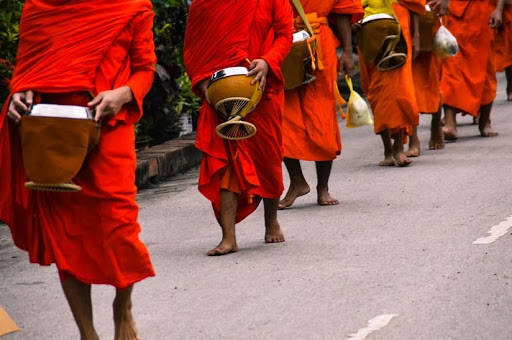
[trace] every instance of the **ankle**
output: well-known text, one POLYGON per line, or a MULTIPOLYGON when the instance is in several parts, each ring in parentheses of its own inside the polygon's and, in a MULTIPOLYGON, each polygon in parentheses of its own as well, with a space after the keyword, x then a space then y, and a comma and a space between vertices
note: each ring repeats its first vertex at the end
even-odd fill
POLYGON ((223 235, 221 242, 221 244, 235 244, 236 246, 237 240, 236 242, 236 237, 233 233, 233 235, 223 235))
POLYGON ((113 307, 115 311, 131 311, 133 303, 132 305, 132 303, 131 298, 122 297, 116 296, 113 302, 113 307))
POLYGON ((279 224, 277 218, 275 219, 265 220, 265 229, 267 230, 271 230, 277 228, 275 227, 279 227, 279 224))
POLYGON ((80 330, 80 339, 83 340, 99 340, 99 336, 97 334, 95 330, 80 330))

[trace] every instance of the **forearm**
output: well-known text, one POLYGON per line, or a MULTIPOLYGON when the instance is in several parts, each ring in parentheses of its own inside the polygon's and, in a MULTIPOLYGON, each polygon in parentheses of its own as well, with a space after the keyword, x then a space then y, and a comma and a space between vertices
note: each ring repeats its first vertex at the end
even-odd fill
POLYGON ((500 13, 503 13, 504 5, 505 0, 497 0, 496 3, 496 10, 500 11, 500 13))
POLYGON ((338 14, 336 17, 336 27, 338 36, 341 40, 341 45, 344 53, 352 53, 352 32, 351 34, 352 29, 351 24, 351 16, 349 15, 338 14))
POLYGON ((154 75, 154 71, 152 68, 148 68, 148 69, 135 72, 131 75, 129 79, 125 85, 127 87, 131 90, 132 96, 131 100, 135 99, 138 101, 143 99, 150 90, 152 86, 154 75))

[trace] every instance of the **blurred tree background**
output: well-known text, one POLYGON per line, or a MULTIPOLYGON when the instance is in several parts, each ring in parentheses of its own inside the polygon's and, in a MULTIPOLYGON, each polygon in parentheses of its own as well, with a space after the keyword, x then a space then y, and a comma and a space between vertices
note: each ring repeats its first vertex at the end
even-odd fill
POLYGON ((9 93, 8 86, 8 82, 14 68, 14 63, 17 50, 17 46, 19 29, 19 20, 21 13, 23 2, 21 1, 9 0, 1 0, 0 13, 0 109, 1 109, 9 93))
MULTIPOLYGON (((153 86, 144 103, 144 117, 136 124, 137 140, 149 140, 150 144, 154 145, 179 136, 181 129, 180 116, 185 115, 191 115, 195 121, 197 117, 200 101, 192 92, 189 80, 184 71, 182 55, 184 38, 189 4, 187 0, 152 0, 155 12, 154 27, 154 37, 158 62, 156 66, 155 80, 153 86)), ((19 24, 23 1, 9 0, 0 0, 0 109, 9 94, 8 83, 13 71, 18 42, 19 24)))

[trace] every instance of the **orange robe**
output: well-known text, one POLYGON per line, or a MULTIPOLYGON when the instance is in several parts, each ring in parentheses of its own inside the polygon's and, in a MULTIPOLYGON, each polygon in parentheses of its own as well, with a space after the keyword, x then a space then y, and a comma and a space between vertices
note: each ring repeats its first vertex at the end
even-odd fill
POLYGON ((502 27, 495 31, 495 38, 493 46, 494 48, 495 68, 497 72, 503 72, 507 67, 512 66, 512 6, 509 5, 504 7, 503 14, 503 23, 502 27))
POLYGON ((203 153, 199 182, 199 191, 211 201, 217 218, 220 213, 220 196, 221 182, 227 171, 235 176, 238 198, 236 221, 239 222, 255 210, 262 198, 279 198, 284 188, 282 177, 282 142, 281 125, 284 100, 283 81, 280 67, 292 44, 293 20, 291 8, 287 0, 226 0, 220 1, 194 0, 190 8, 185 40, 184 55, 185 66, 195 92, 199 95, 198 84, 207 79, 215 72, 228 67, 241 66, 249 67, 246 58, 252 60, 261 58, 267 61, 269 68, 266 87, 258 107, 244 119, 257 127, 256 135, 248 139, 240 141, 227 141, 217 136, 214 128, 223 121, 213 107, 205 101, 201 107, 197 129, 196 145, 203 153))
POLYGON ((493 2, 486 0, 456 1, 450 1, 450 6, 446 26, 456 38, 460 49, 458 55, 446 59, 443 63, 443 69, 441 81, 441 88, 444 98, 444 104, 476 117, 481 106, 492 103, 496 94, 497 84, 492 55, 491 46, 494 34, 488 23, 490 15, 494 8, 493 2))
MULTIPOLYGON (((320 60, 320 65, 315 72, 316 80, 310 84, 291 90, 285 91, 285 108, 283 120, 283 136, 284 156, 289 158, 312 161, 326 161, 335 159, 341 152, 341 140, 336 111, 336 97, 339 96, 336 83, 338 74, 337 70, 338 62, 336 50, 340 43, 329 26, 328 17, 334 14, 344 14, 352 16, 352 23, 358 20, 364 16, 360 0, 301 0, 304 9, 307 14, 316 13, 321 22, 317 37, 321 51, 317 56, 320 60)), ((298 16, 297 11, 294 16, 298 16)))
POLYGON ((375 63, 365 64, 362 57, 360 64, 362 85, 370 104, 374 117, 374 128, 376 135, 389 129, 392 135, 405 128, 408 135, 412 133, 411 127, 419 124, 419 111, 416 101, 416 97, 412 75, 412 44, 410 28, 410 11, 420 14, 424 13, 425 9, 425 0, 399 0, 398 3, 393 3, 393 8, 401 27, 402 33, 408 46, 408 56, 405 64, 399 68, 389 71, 382 72, 378 70, 375 63))
POLYGON ((20 40, 16 67, 11 84, 12 93, 29 90, 54 98, 57 103, 86 104, 87 99, 60 94, 72 92, 85 93, 90 91, 94 94, 126 85, 130 87, 134 96, 134 102, 124 106, 116 116, 103 122, 99 144, 89 155, 74 181, 83 188, 79 193, 57 193, 27 190, 23 185, 27 180, 21 156, 19 129, 7 120, 8 99, 0 115, 0 215, 0 219, 9 225, 15 244, 28 252, 30 261, 44 265, 55 263, 60 272, 90 284, 108 284, 118 287, 125 287, 154 274, 148 251, 139 238, 140 227, 137 221, 138 207, 135 201, 136 192, 135 181, 136 156, 134 149, 134 124, 141 116, 142 100, 151 87, 156 59, 152 34, 153 11, 150 1, 93 1, 58 4, 54 1, 33 0, 25 2, 20 27, 20 40))
MULTIPOLYGON (((432 52, 425 52, 420 54, 417 58, 412 61, 412 72, 418 109, 420 113, 437 113, 443 101, 440 85, 441 77, 441 69, 442 61, 432 52)), ((437 31, 439 24, 437 19, 434 31, 437 31)))

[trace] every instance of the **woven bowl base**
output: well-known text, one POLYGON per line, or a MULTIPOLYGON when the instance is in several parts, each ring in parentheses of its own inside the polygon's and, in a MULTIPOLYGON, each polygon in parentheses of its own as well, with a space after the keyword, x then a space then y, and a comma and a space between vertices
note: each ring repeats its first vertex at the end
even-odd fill
POLYGON ((216 134, 220 137, 224 139, 233 140, 240 140, 244 139, 249 138, 255 135, 257 131, 256 127, 252 124, 247 122, 238 120, 238 121, 231 120, 216 126, 216 134))
POLYGON ((78 192, 82 190, 83 189, 79 186, 71 182, 66 183, 50 184, 44 184, 36 183, 32 181, 30 181, 25 183, 25 187, 32 190, 48 191, 55 192, 78 192))

